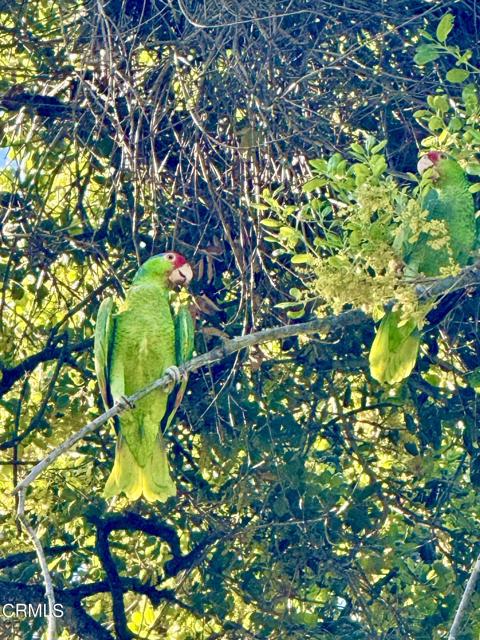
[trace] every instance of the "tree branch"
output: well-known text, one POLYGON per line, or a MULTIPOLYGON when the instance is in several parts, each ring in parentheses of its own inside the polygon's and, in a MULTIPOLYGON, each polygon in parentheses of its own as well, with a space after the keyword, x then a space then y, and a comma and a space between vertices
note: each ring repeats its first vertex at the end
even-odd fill
POLYGON ((146 518, 134 512, 123 512, 121 513, 107 513, 100 517, 96 513, 87 515, 87 519, 98 529, 102 529, 108 535, 115 530, 138 531, 160 538, 167 543, 170 548, 173 557, 181 557, 180 541, 176 530, 172 527, 160 522, 152 517, 146 518))
MULTIPOLYGON (((349 310, 338 315, 315 319, 307 322, 276 327, 237 337, 223 343, 223 345, 192 359, 179 368, 182 373, 190 373, 204 366, 219 361, 236 352, 256 345, 297 335, 321 332, 358 325, 368 318, 361 310, 349 310)), ((17 484, 13 492, 15 494, 29 486, 48 466, 80 440, 97 429, 111 418, 128 410, 139 400, 156 389, 165 388, 171 383, 170 375, 165 375, 130 396, 123 402, 119 402, 71 436, 39 462, 23 480, 17 484)), ((469 286, 476 286, 480 284, 480 261, 474 265, 464 268, 458 276, 443 278, 429 279, 416 284, 417 294, 424 299, 433 298, 469 286)), ((71 346, 70 350, 84 349, 88 340, 71 346)))
POLYGON ((0 382, 0 396, 8 392, 19 379, 26 373, 30 373, 41 363, 58 358, 63 353, 70 353, 88 350, 93 344, 93 339, 89 339, 69 345, 61 346, 57 346, 62 339, 63 335, 57 337, 54 345, 50 345, 46 347, 41 351, 26 358, 21 362, 15 366, 2 369, 0 364, 0 371, 1 375, 0 382))
POLYGON ((480 261, 473 265, 463 268, 457 276, 450 276, 443 278, 425 278, 423 281, 416 284, 415 289, 418 296, 422 299, 432 299, 463 288, 480 285, 480 261))
MULTIPOLYGON (((12 492, 19 495, 18 517, 31 537, 34 545, 44 578, 46 593, 50 608, 50 614, 48 620, 48 640, 54 640, 56 636, 56 623, 53 615, 55 600, 52 582, 45 556, 40 542, 24 513, 24 507, 26 491, 29 485, 49 466, 60 456, 88 434, 94 431, 114 416, 129 410, 136 402, 156 389, 165 388, 171 383, 171 375, 164 375, 112 407, 71 436, 39 462, 22 481, 18 483, 12 492)), ((272 328, 238 337, 225 342, 219 347, 192 359, 179 368, 182 374, 186 374, 223 359, 232 354, 256 345, 297 335, 329 331, 361 324, 367 319, 361 310, 351 310, 338 315, 320 318, 307 322, 272 328)), ((126 638, 130 637, 126 622, 121 581, 108 546, 108 529, 98 529, 97 545, 111 588, 115 614, 115 626, 119 637, 126 638)), ((480 284, 480 263, 463 270, 459 276, 421 282, 416 284, 416 291, 420 298, 431 298, 468 286, 480 284)), ((470 584, 473 579, 473 589, 477 575, 480 571, 480 556, 467 586, 457 617, 462 614, 467 604, 461 605, 471 597, 467 593, 470 584)), ((180 557, 175 555, 166 572, 175 573, 178 564, 195 562, 197 557, 180 557)), ((42 353, 23 362, 33 367, 37 365, 42 353)), ((5 377, 0 383, 0 391, 5 381, 5 377)), ((10 373, 10 381, 14 376, 11 368, 10 373)))
MULTIPOLYGON (((62 606, 63 614, 59 619, 61 625, 66 627, 73 633, 83 640, 114 640, 113 636, 99 623, 85 611, 80 602, 80 597, 71 590, 55 590, 56 599, 62 606)), ((30 603, 44 605, 44 589, 39 585, 18 583, 0 580, 0 601, 12 605, 30 603)), ((96 593, 108 590, 100 588, 96 593)))
MULTIPOLYGON (((13 567, 24 562, 31 563, 35 556, 34 552, 28 551, 30 552, 19 552, 0 559, 0 569, 13 567)), ((44 549, 45 556, 52 556, 64 553, 78 549, 78 545, 74 544, 68 545, 60 545, 51 547, 44 549)))
POLYGON ((123 589, 122 584, 113 555, 110 550, 108 539, 108 533, 103 527, 97 528, 96 543, 97 553, 106 574, 112 601, 112 609, 114 625, 115 630, 118 640, 130 640, 134 637, 128 627, 127 620, 123 597, 123 589))
MULTIPOLYGON (((123 598, 124 591, 131 590, 144 593, 154 604, 158 604, 163 598, 175 601, 174 593, 168 590, 158 590, 154 587, 148 586, 144 591, 139 581, 125 579, 119 576, 114 557, 111 552, 108 538, 110 533, 115 530, 121 530, 140 531, 158 537, 163 540, 169 545, 173 558, 176 562, 177 571, 166 574, 173 575, 182 569, 193 564, 190 560, 190 554, 183 556, 181 552, 180 541, 175 529, 152 518, 147 518, 132 512, 125 513, 109 513, 100 518, 96 513, 88 514, 87 519, 97 528, 97 552, 107 576, 108 590, 112 596, 114 622, 117 635, 120 640, 128 639, 133 636, 128 629, 123 598)), ((199 547, 205 548, 205 543, 200 543, 195 549, 199 547)))
POLYGON ((457 640, 461 625, 467 609, 475 589, 476 584, 480 573, 480 553, 476 560, 466 586, 456 613, 448 636, 448 640, 457 640))
MULTIPOLYGON (((55 597, 52 581, 41 542, 26 517, 24 507, 27 488, 40 474, 60 456, 80 440, 106 422, 112 417, 132 408, 139 399, 159 388, 165 388, 172 383, 171 376, 166 374, 124 400, 119 402, 71 436, 39 462, 22 481, 17 484, 13 491, 19 497, 17 516, 32 540, 44 578, 45 590, 49 605, 47 640, 56 640, 55 597)), ((309 322, 278 327, 238 337, 226 342, 221 346, 191 360, 179 368, 184 375, 207 365, 223 359, 236 352, 255 345, 296 335, 332 330, 360 324, 365 321, 365 314, 357 309, 337 315, 316 319, 309 322)), ((116 630, 122 638, 129 638, 123 603, 123 596, 114 561, 108 548, 107 534, 97 538, 97 546, 106 564, 107 577, 111 585, 114 608, 116 612, 115 621, 116 630)), ((196 556, 187 560, 195 562, 196 556)), ((174 572, 177 567, 169 569, 174 572)))
MULTIPOLYGON (((81 604, 81 600, 97 594, 111 592, 111 586, 107 579, 96 582, 79 585, 73 588, 63 589, 55 589, 56 600, 62 608, 63 615, 58 618, 59 626, 64 626, 84 640, 114 640, 107 630, 89 614, 85 610, 81 604)), ((28 604, 45 606, 44 589, 40 584, 29 584, 0 580, 0 602, 15 606, 17 604, 28 604)), ((193 612, 193 608, 178 599, 172 589, 160 589, 153 585, 143 583, 137 578, 123 577, 119 579, 122 592, 132 592, 146 596, 155 607, 166 601, 193 612)))
MULTIPOLYGON (((181 373, 190 373, 202 367, 221 360, 236 352, 256 345, 297 335, 321 332, 358 325, 366 320, 365 314, 359 310, 351 310, 338 315, 315 319, 308 322, 282 326, 268 329, 238 337, 225 342, 221 346, 190 360, 179 368, 181 373)), ((127 398, 125 402, 119 402, 102 414, 73 434, 41 460, 30 472, 13 490, 14 494, 24 491, 38 476, 60 456, 88 434, 94 431, 104 424, 111 418, 128 410, 139 400, 159 388, 165 388, 170 385, 172 380, 168 373, 127 398)))
POLYGON ((33 543, 41 569, 43 576, 46 596, 48 601, 49 609, 47 618, 48 622, 47 635, 47 640, 56 640, 57 636, 57 627, 55 613, 55 598, 52 581, 45 555, 40 539, 25 515, 25 490, 18 493, 18 508, 17 515, 18 519, 22 524, 30 537, 33 543))

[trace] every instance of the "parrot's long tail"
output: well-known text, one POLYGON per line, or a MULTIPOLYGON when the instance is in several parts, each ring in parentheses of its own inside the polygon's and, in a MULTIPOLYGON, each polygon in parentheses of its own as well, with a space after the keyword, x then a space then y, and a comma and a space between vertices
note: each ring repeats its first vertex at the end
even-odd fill
POLYGON ((415 366, 418 354, 420 342, 420 334, 415 320, 409 320, 400 326, 401 316, 398 311, 389 311, 384 316, 379 326, 374 340, 371 347, 369 358, 371 376, 382 383, 395 384, 408 377, 415 366))
POLYGON ((106 499, 123 492, 132 501, 144 496, 146 500, 152 502, 156 500, 164 502, 169 498, 176 495, 176 488, 169 472, 169 464, 161 434, 157 439, 151 453, 147 458, 145 466, 140 466, 131 451, 125 439, 119 434, 117 442, 114 466, 106 483, 103 494, 106 499))

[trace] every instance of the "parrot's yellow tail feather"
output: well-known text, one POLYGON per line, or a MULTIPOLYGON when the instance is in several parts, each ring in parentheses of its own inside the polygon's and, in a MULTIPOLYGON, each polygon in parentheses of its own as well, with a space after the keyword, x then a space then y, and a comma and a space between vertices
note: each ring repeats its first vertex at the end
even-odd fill
POLYGON ((144 496, 146 500, 152 502, 156 500, 164 502, 169 498, 176 495, 176 487, 170 475, 167 456, 162 441, 158 439, 151 454, 148 458, 144 467, 140 466, 131 452, 126 442, 119 436, 116 448, 115 462, 103 492, 104 498, 109 498, 122 492, 132 501, 144 496))
POLYGON ((412 320, 408 320, 405 324, 398 326, 401 319, 399 312, 388 311, 385 315, 378 329, 370 351, 369 360, 371 376, 381 383, 396 384, 409 376, 413 369, 417 360, 420 343, 420 335, 416 323, 412 320))

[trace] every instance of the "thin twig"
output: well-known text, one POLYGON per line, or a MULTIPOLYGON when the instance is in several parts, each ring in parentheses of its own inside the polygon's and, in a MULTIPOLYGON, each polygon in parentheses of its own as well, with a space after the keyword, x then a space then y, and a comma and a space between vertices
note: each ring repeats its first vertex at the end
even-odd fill
POLYGON ((476 560, 470 576, 467 583, 459 605, 457 610, 448 636, 448 640, 456 640, 460 631, 461 625, 472 596, 474 592, 477 580, 480 573, 480 553, 476 560))
POLYGON ((52 581, 43 547, 37 534, 25 516, 25 502, 26 488, 20 488, 18 491, 18 504, 17 517, 29 535, 33 543, 36 552, 43 576, 46 595, 49 607, 47 619, 48 620, 47 635, 47 640, 56 640, 57 636, 55 612, 55 598, 52 581))

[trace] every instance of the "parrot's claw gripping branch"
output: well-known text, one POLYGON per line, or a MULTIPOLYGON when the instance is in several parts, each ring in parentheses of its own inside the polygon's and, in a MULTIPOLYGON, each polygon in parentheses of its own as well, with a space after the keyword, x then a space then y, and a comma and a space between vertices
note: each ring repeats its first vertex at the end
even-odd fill
MULTIPOLYGON (((368 320, 363 311, 354 309, 339 314, 315 319, 307 322, 270 328, 253 333, 240 336, 224 342, 222 346, 193 358, 181 366, 179 370, 181 376, 192 372, 223 359, 234 353, 256 345, 297 335, 324 332, 361 324, 368 320)), ((38 463, 31 470, 17 485, 12 492, 15 495, 23 491, 47 468, 58 458, 86 436, 96 430, 120 412, 123 408, 118 403, 68 437, 64 442, 50 452, 38 463)), ((451 278, 438 279, 433 295, 437 296, 446 291, 452 291, 467 286, 480 284, 480 263, 463 271, 454 283, 451 278), (439 286, 443 281, 444 287, 439 286)), ((129 397, 127 404, 131 405, 156 389, 166 387, 172 379, 167 370, 164 375, 129 397)), ((425 298, 430 297, 430 292, 425 292, 425 298)))
POLYGON ((122 411, 123 411, 136 408, 135 407, 135 403, 130 400, 125 396, 121 396, 120 400, 116 403, 122 411))
POLYGON ((173 386, 178 384, 186 379, 188 375, 186 371, 182 371, 176 366, 169 366, 165 371, 165 375, 167 375, 171 378, 173 386))

